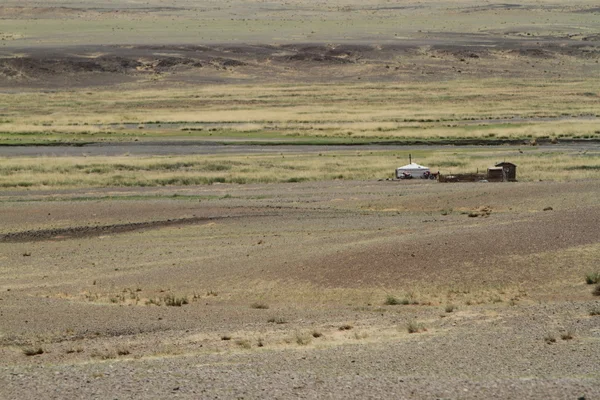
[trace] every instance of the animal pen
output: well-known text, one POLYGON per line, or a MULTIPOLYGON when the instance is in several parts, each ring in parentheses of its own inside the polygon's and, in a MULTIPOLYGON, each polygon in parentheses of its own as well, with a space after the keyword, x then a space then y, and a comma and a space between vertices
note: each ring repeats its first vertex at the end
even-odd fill
POLYGON ((475 173, 447 174, 439 174, 439 182, 497 182, 516 181, 516 165, 508 162, 497 163, 494 167, 489 167, 486 173, 479 173, 478 171, 475 173))

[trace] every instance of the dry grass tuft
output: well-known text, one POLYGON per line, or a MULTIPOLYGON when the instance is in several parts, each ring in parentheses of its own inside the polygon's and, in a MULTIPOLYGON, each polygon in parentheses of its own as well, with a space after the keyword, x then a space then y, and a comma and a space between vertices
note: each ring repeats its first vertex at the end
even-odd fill
POLYGON ((245 339, 239 339, 241 340, 237 340, 236 343, 237 345, 245 349, 251 349, 252 346, 250 341, 245 339))
POLYGON ((181 306, 189 303, 187 297, 176 297, 175 295, 169 294, 171 295, 164 296, 162 300, 166 306, 178 307, 182 307, 181 306))
POLYGON ((572 340, 574 338, 574 334, 570 331, 567 331, 561 334, 561 339, 564 340, 572 340))
POLYGON ((594 273, 590 273, 586 274, 585 279, 586 283, 589 284, 595 284, 600 283, 600 272, 592 272, 594 273))
POLYGON ((23 349, 23 353, 27 356, 31 356, 40 355, 44 353, 44 350, 40 347, 35 347, 31 348, 27 348, 23 349))
POLYGON ((296 333, 295 338, 295 342, 299 345, 304 346, 310 344, 312 340, 312 336, 307 334, 301 333, 296 333))
POLYGON ((407 324, 407 329, 408 333, 412 334, 415 333, 419 333, 427 331, 427 330, 423 324, 416 321, 412 321, 407 324))
POLYGON ((544 340, 547 344, 551 344, 556 343, 556 339, 554 335, 550 334, 549 334, 544 337, 544 340))

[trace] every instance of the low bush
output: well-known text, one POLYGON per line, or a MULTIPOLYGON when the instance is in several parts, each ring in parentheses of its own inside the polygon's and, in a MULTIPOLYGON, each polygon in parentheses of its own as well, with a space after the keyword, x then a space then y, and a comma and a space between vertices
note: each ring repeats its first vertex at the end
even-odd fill
POLYGON ((600 273, 598 272, 592 272, 594 273, 590 273, 586 274, 585 279, 586 283, 589 284, 595 284, 600 283, 600 273))
POLYGON ((426 331, 426 329, 423 324, 419 323, 416 321, 412 321, 407 324, 407 329, 408 333, 412 334, 413 333, 418 333, 426 331))
POLYGON ((37 347, 33 348, 27 348, 23 349, 23 353, 27 356, 31 356, 40 355, 44 353, 44 350, 40 347, 37 347))
POLYGON ((172 306, 181 307, 181 306, 189 303, 187 297, 175 297, 175 296, 171 294, 164 297, 163 300, 166 306, 172 306))

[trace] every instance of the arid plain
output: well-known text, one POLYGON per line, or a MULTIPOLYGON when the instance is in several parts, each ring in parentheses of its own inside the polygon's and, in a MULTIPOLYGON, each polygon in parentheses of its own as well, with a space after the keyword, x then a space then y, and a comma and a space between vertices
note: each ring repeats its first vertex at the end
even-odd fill
POLYGON ((592 1, 503 3, 466 1, 332 2, 177 1, 167 7, 159 2, 61 1, 4 1, 0 10, 0 399, 271 398, 480 398, 599 399, 600 296, 600 9, 592 1), (517 163, 517 182, 445 184, 427 180, 391 181, 395 168, 406 163, 409 153, 417 161, 443 173, 482 171, 501 160, 517 163))

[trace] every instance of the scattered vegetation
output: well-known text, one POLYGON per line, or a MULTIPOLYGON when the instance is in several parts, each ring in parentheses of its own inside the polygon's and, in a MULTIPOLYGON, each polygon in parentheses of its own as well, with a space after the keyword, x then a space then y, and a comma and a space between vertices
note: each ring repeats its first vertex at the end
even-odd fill
POLYGON ((172 294, 168 294, 170 295, 167 295, 162 299, 165 305, 168 306, 177 307, 181 307, 181 306, 189 303, 187 297, 177 297, 172 294))
POLYGON ((415 333, 420 333, 426 331, 426 330, 425 326, 421 323, 416 322, 418 321, 410 321, 407 325, 407 329, 408 333, 412 334, 415 333))
POLYGON ((69 354, 77 353, 81 353, 85 350, 81 347, 76 347, 74 348, 70 348, 66 350, 66 353, 69 354))
POLYGON ((544 341, 548 344, 552 344, 556 342, 556 340, 555 336, 551 334, 547 334, 544 338, 544 341))
POLYGON ((408 304, 408 302, 404 303, 399 299, 392 295, 388 295, 384 303, 386 305, 393 305, 408 304))
POLYGON ((223 335, 219 338, 223 341, 229 341, 231 340, 231 336, 229 335, 223 335))
POLYGON ((117 350, 117 354, 120 356, 125 356, 130 354, 130 351, 128 349, 124 348, 121 348, 117 350))
POLYGON ((600 296, 600 284, 599 284, 593 289, 592 294, 595 296, 600 296))
POLYGON ((589 315, 592 316, 600 316, 600 306, 596 306, 592 308, 591 308, 589 312, 589 315))
POLYGON ((268 323, 280 324, 284 324, 288 322, 287 321, 285 318, 281 317, 272 317, 267 320, 268 323))
POLYGON ((117 358, 117 355, 111 351, 107 351, 103 352, 99 351, 94 351, 93 353, 92 351, 91 357, 100 359, 102 360, 106 360, 113 359, 117 358))
POLYGON ((261 302, 258 302, 251 304, 251 308, 258 309, 269 309, 269 306, 266 304, 261 302))
POLYGON ((295 342, 299 345, 304 346, 310 344, 312 340, 312 336, 307 334, 297 332, 295 336, 295 342))
POLYGON ((353 326, 349 324, 345 324, 339 327, 340 332, 341 331, 345 331, 353 329, 353 326))
POLYGON ((313 330, 312 335, 313 338, 319 338, 323 336, 322 332, 321 332, 317 330, 313 330))
POLYGON ((184 305, 189 304, 189 300, 186 296, 178 297, 172 294, 168 294, 162 297, 156 298, 150 298, 144 303, 147 305, 155 305, 160 306, 164 305, 172 307, 180 307, 184 305))
POLYGON ((419 301, 416 300, 414 294, 412 293, 408 293, 406 297, 400 299, 392 295, 388 295, 384 303, 386 305, 418 305, 419 301))
POLYGON ((457 308, 454 304, 448 304, 447 306, 446 304, 445 311, 446 313, 450 313, 454 312, 457 308))
POLYGON ((42 347, 33 347, 29 348, 25 348, 23 349, 23 353, 27 356, 32 356, 44 354, 44 349, 43 351, 42 347))
POLYGON ((236 344, 241 347, 245 349, 250 349, 252 346, 250 341, 245 339, 240 339, 236 341, 236 344))
POLYGON ((600 283, 600 272, 591 272, 585 275, 585 282, 588 284, 595 284, 600 283))
POLYGON ((574 338, 574 334, 570 331, 567 331, 561 334, 561 339, 564 340, 570 340, 574 338))

